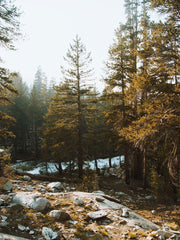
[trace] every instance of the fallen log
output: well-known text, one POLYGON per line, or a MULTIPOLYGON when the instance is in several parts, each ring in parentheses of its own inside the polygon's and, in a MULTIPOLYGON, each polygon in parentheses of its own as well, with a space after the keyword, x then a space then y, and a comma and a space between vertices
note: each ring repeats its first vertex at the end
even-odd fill
POLYGON ((15 170, 15 174, 18 175, 22 176, 27 175, 31 177, 32 179, 44 181, 63 181, 61 182, 67 181, 67 179, 63 177, 58 177, 46 175, 33 174, 25 172, 19 171, 20 170, 15 170))

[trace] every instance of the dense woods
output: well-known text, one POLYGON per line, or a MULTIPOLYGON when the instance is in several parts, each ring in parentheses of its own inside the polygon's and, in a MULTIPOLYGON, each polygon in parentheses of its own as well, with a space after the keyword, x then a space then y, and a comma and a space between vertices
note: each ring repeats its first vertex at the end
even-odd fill
MULTIPOLYGON (((180 56, 179 52, 180 40, 180 1, 125 0, 126 22, 119 25, 115 32, 114 40, 108 51, 108 59, 105 65, 104 81, 106 85, 102 93, 98 93, 93 84, 94 80, 91 55, 86 49, 80 37, 76 36, 70 45, 64 58, 65 62, 62 72, 63 80, 58 84, 48 79, 42 69, 38 67, 34 79, 34 83, 31 88, 26 85, 19 73, 11 73, 6 69, 0 67, 0 145, 11 152, 13 161, 20 158, 27 159, 36 159, 36 161, 53 161, 58 163, 59 174, 63 174, 61 163, 66 161, 69 165, 69 171, 72 172, 76 163, 78 167, 78 174, 82 179, 84 161, 108 157, 111 168, 111 157, 124 155, 124 171, 126 183, 133 185, 137 180, 144 188, 151 187, 157 194, 170 192, 175 199, 176 190, 180 187, 180 56), (163 18, 157 22, 151 19, 151 13, 156 11, 163 14, 163 18)), ((18 9, 8 1, 2 0, 0 4, 0 21, 4 23, 0 28, 0 42, 2 46, 12 48, 14 41, 19 34, 18 9)))

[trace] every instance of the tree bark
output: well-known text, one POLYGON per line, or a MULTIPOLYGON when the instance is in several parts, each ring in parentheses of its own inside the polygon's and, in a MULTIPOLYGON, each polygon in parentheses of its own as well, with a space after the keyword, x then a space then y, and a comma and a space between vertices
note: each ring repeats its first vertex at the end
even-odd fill
POLYGON ((143 187, 145 190, 147 186, 146 179, 146 151, 144 147, 143 154, 143 187))
POLYGON ((125 155, 124 153, 125 161, 125 181, 128 186, 130 183, 130 174, 129 165, 129 161, 128 156, 127 149, 125 149, 125 155))
POLYGON ((109 158, 109 166, 111 169, 112 165, 112 160, 111 162, 112 158, 110 156, 109 158))

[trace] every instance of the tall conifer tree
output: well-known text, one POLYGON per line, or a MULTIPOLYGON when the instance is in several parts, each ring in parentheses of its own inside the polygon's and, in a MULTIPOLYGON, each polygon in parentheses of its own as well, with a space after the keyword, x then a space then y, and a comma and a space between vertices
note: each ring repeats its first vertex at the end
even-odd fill
MULTIPOLYGON (((64 143, 64 148, 67 149, 71 147, 72 157, 78 161, 79 177, 82 177, 83 173, 83 167, 85 147, 85 133, 87 132, 86 119, 86 114, 88 107, 88 94, 90 94, 91 87, 89 86, 92 84, 91 80, 92 74, 92 70, 90 67, 92 60, 90 55, 91 54, 87 52, 85 47, 77 35, 66 54, 65 61, 68 67, 62 68, 64 82, 60 88, 55 88, 56 92, 47 115, 47 121, 52 121, 52 127, 54 124, 54 129, 56 128, 58 132, 61 132, 62 134, 59 140, 56 144, 60 146, 59 150, 64 143), (55 117, 54 113, 58 111, 60 114, 55 117), (54 119, 50 117, 54 115, 54 119)), ((64 160, 66 160, 68 155, 66 150, 66 156, 64 156, 64 160)), ((45 135, 48 130, 48 125, 45 132, 45 135)))
MULTIPOLYGON (((20 17, 19 11, 15 5, 13 5, 12 1, 6 0, 8 1, 2 0, 0 2, 0 19, 1 23, 0 28, 0 45, 9 49, 14 49, 14 45, 13 43, 16 38, 19 34, 19 15, 20 17)), ((2 106, 12 101, 8 98, 8 92, 15 93, 17 93, 17 90, 13 87, 12 82, 12 76, 7 69, 0 67, 0 103, 1 107, 0 116, 0 136, 3 137, 8 138, 9 136, 13 136, 12 132, 11 132, 7 129, 13 124, 15 120, 4 112, 3 113, 2 108, 4 107, 2 106)), ((0 56, 0 63, 2 62, 1 57, 3 56, 0 56)))

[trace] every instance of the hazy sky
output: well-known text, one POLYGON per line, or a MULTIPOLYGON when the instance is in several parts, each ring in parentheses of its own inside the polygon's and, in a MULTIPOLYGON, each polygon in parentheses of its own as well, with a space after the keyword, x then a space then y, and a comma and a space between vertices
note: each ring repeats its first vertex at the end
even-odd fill
MULTIPOLYGON (((29 86, 33 82, 35 73, 40 65, 43 71, 49 79, 54 77, 58 83, 61 75, 60 66, 64 64, 63 55, 64 57, 70 44, 77 34, 78 34, 89 52, 91 50, 93 61, 93 66, 95 70, 95 75, 96 79, 100 79, 103 72, 104 62, 107 58, 108 48, 113 41, 114 35, 114 30, 118 27, 120 22, 125 22, 124 0, 41 0, 16 0, 16 5, 20 7, 23 13, 20 19, 22 32, 24 35, 24 40, 20 39, 15 45, 18 51, 7 51, 1 48, 1 56, 9 70, 21 72, 20 73, 23 79, 29 86)), ((98 83, 99 88, 102 83, 98 83)))

